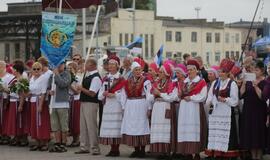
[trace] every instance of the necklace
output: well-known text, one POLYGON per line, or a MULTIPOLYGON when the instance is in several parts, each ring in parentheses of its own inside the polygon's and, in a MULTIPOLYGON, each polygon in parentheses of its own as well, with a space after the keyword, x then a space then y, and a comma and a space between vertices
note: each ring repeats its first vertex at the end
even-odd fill
POLYGON ((160 90, 164 88, 166 86, 167 80, 161 80, 161 83, 158 84, 158 89, 160 90))

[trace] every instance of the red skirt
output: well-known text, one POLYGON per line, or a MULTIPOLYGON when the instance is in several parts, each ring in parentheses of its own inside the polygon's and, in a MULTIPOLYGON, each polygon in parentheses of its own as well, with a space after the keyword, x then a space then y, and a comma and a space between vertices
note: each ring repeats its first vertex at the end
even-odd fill
POLYGON ((17 111, 18 103, 20 102, 9 102, 8 111, 8 115, 6 129, 6 134, 9 136, 16 136, 17 134, 17 111))
POLYGON ((8 106, 7 106, 9 101, 6 99, 4 99, 3 102, 2 112, 2 116, 0 120, 1 120, 0 123, 0 134, 3 135, 7 135, 7 131, 6 133, 7 129, 6 126, 8 126, 8 120, 7 122, 8 118, 8 106))
POLYGON ((75 100, 71 102, 70 117, 69 125, 70 129, 70 132, 72 136, 79 136, 80 134, 80 102, 79 100, 75 100))
POLYGON ((50 138, 50 133, 51 129, 50 122, 50 118, 48 104, 47 102, 44 102, 43 106, 42 111, 41 113, 38 113, 37 110, 36 102, 31 102, 31 122, 30 131, 30 135, 33 139, 40 140, 49 140, 50 138))
POLYGON ((22 115, 23 113, 23 133, 24 135, 28 135, 30 134, 31 118, 31 103, 29 101, 25 101, 23 110, 22 115))

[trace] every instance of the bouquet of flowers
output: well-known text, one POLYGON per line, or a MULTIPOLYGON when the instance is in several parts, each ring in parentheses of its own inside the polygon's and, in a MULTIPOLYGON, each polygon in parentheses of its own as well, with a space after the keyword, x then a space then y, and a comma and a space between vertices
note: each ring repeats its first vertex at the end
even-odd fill
POLYGON ((0 92, 2 92, 4 88, 2 79, 0 77, 0 92))
POLYGON ((22 93, 29 92, 29 81, 27 79, 23 78, 18 81, 14 83, 9 87, 10 91, 10 92, 17 93, 22 93))
POLYGON ((71 77, 71 83, 76 82, 78 82, 78 80, 75 74, 71 72, 70 71, 71 77))

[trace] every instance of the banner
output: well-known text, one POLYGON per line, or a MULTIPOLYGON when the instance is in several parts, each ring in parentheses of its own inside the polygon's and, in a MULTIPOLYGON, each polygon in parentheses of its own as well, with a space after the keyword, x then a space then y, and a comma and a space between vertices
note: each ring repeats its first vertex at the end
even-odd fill
POLYGON ((63 14, 52 13, 46 12, 42 12, 42 27, 41 44, 41 48, 40 48, 42 55, 46 57, 48 59, 50 66, 54 68, 61 64, 70 53, 76 29, 77 18, 75 15, 63 14))

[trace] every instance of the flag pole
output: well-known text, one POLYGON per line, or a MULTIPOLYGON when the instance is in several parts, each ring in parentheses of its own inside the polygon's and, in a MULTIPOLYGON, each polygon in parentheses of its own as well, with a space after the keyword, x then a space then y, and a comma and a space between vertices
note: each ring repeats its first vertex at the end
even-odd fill
POLYGON ((96 15, 94 24, 93 29, 91 34, 91 38, 89 43, 86 57, 86 60, 89 58, 92 45, 92 44, 94 37, 94 36, 96 29, 99 17, 101 6, 102 5, 98 5, 97 14, 96 15))
MULTIPOLYGON (((56 88, 55 84, 54 86, 55 80, 55 74, 53 74, 51 86, 52 86, 51 89, 53 91, 55 91, 56 88)), ((50 99, 49 110, 50 113, 52 113, 52 108, 54 97, 54 95, 52 95, 50 99)), ((61 14, 62 14, 62 10, 63 0, 60 0, 58 13, 61 14)), ((55 93, 57 92, 53 92, 55 93)))
POLYGON ((84 7, 82 10, 82 29, 83 27, 82 32, 83 32, 82 35, 83 43, 82 46, 83 44, 83 49, 82 54, 83 52, 83 57, 87 56, 86 55, 86 10, 84 7))

